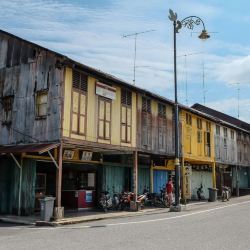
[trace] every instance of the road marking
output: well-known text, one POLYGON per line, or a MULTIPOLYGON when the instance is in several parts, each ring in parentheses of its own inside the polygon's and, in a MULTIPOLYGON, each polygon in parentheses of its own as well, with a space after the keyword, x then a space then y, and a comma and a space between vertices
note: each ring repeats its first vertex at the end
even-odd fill
MULTIPOLYGON (((191 216, 204 213, 208 213, 213 211, 231 207, 240 205, 250 203, 250 201, 246 201, 238 203, 222 206, 218 207, 204 210, 186 214, 182 215, 180 215, 164 218, 148 220, 140 221, 125 222, 117 223, 113 223, 102 225, 107 227, 110 226, 115 226, 124 225, 135 224, 146 223, 162 221, 177 219, 179 219, 185 217, 191 216)), ((95 226, 85 225, 87 226, 70 227, 66 227, 72 229, 88 228, 97 227, 95 226)), ((57 227, 58 229, 63 227, 57 227)))
POLYGON ((49 230, 68 229, 74 229, 93 228, 102 228, 110 226, 114 226, 127 225, 134 224, 149 223, 161 221, 165 221, 169 220, 178 219, 195 215, 199 214, 208 213, 214 211, 232 207, 241 205, 245 204, 250 203, 250 201, 246 201, 242 202, 226 205, 214 208, 203 210, 186 214, 179 215, 165 218, 153 219, 150 220, 136 221, 125 222, 115 223, 106 224, 94 225, 93 226, 89 225, 65 227, 66 226, 50 227, 38 227, 40 228, 34 227, 8 227, 8 231, 10 229, 16 230, 20 229, 43 230, 49 230))

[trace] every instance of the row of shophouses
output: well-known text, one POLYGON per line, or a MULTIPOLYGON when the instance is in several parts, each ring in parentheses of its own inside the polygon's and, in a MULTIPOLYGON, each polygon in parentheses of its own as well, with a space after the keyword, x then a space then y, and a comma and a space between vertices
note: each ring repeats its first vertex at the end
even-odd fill
MULTIPOLYGON (((145 187, 156 193, 166 184, 169 177, 174 174, 174 102, 141 88, 137 87, 115 77, 77 62, 65 56, 52 51, 3 31, 0 31, 0 172, 0 213, 9 213, 29 215, 39 209, 38 199, 43 195, 56 197, 56 207, 59 214, 62 208, 77 209, 95 206, 101 191, 105 190, 112 192, 133 191, 137 194, 141 194, 145 187)), ((244 122, 199 104, 190 107, 179 105, 181 170, 188 169, 189 179, 184 178, 187 173, 181 177, 182 195, 189 199, 196 199, 196 190, 202 185, 206 198, 208 198, 208 188, 216 187, 220 190, 222 185, 231 186, 234 195, 247 193, 250 186, 250 125, 244 122)))

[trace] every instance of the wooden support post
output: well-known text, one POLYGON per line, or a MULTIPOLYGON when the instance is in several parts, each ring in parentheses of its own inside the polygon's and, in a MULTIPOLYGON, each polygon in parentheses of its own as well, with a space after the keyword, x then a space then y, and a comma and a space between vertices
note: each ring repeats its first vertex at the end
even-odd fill
POLYGON ((181 184, 180 182, 181 188, 181 197, 183 201, 185 200, 184 204, 185 203, 186 205, 186 198, 184 196, 184 175, 183 177, 184 173, 184 157, 182 157, 181 166, 181 172, 180 170, 181 174, 181 184))
POLYGON ((63 149, 62 142, 59 147, 58 162, 58 167, 56 170, 56 203, 55 212, 54 214, 56 219, 60 219, 64 217, 64 211, 62 207, 61 206, 61 201, 62 177, 62 153, 63 149))
POLYGON ((239 168, 237 164, 236 167, 236 196, 239 197, 239 174, 238 170, 239 168))
POLYGON ((212 164, 212 174, 213 184, 213 188, 216 188, 216 165, 214 161, 212 164))
POLYGON ((153 178, 154 174, 154 170, 153 169, 154 165, 153 160, 151 160, 150 173, 150 192, 153 193, 154 181, 154 176, 153 178))
POLYGON ((136 151, 134 151, 134 159, 133 164, 134 162, 133 175, 133 189, 135 200, 136 201, 137 201, 138 191, 138 152, 136 151))

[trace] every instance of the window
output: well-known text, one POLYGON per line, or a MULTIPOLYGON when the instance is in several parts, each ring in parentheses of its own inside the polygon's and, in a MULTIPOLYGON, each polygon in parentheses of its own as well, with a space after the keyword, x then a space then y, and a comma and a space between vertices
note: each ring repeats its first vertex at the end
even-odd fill
POLYGON ((202 120, 199 118, 197 118, 197 128, 201 130, 202 128, 202 120))
POLYGON ((211 123, 210 122, 206 122, 206 131, 209 132, 211 131, 211 123))
POLYGON ((131 132, 132 114, 132 92, 128 90, 124 89, 122 89, 121 94, 121 141, 126 143, 130 143, 131 141, 131 132))
POLYGON ((151 113, 151 100, 147 98, 143 97, 142 100, 142 111, 147 113, 151 113))
POLYGON ((43 91, 38 91, 36 94, 36 117, 39 118, 43 118, 47 116, 47 112, 48 98, 48 91, 46 90, 41 90, 43 91))
POLYGON ((216 125, 216 135, 220 135, 220 126, 218 125, 216 125))
POLYGON ((198 143, 202 143, 202 132, 203 131, 199 130, 197 132, 197 141, 198 143))
POLYGON ((86 108, 87 100, 86 102, 87 97, 86 92, 87 94, 87 84, 88 76, 78 71, 73 70, 72 81, 72 89, 73 87, 72 96, 72 116, 71 123, 72 121, 71 127, 71 131, 76 134, 83 135, 85 134, 86 120, 86 108))
POLYGON ((143 97, 142 100, 142 117, 141 122, 142 130, 141 139, 142 139, 141 143, 143 148, 149 149, 151 148, 152 140, 152 124, 151 105, 151 101, 149 98, 143 97))
POLYGON ((164 104, 160 103, 158 103, 158 148, 161 150, 166 150, 166 137, 167 129, 166 112, 166 106, 164 104))
POLYGON ((186 124, 190 125, 191 127, 192 123, 192 118, 191 114, 186 113, 186 124))
POLYGON ((14 96, 7 96, 3 97, 1 102, 3 109, 3 117, 2 124, 5 125, 10 125, 12 120, 12 109, 14 98, 14 96))
POLYGON ((162 118, 166 118, 166 106, 164 104, 158 103, 158 116, 162 118))
POLYGON ((231 130, 231 139, 234 140, 234 132, 235 131, 231 130))
POLYGON ((111 100, 103 98, 99 98, 99 114, 98 133, 98 137, 101 139, 108 140, 110 139, 111 121, 111 100))
POLYGON ((227 132, 227 128, 223 128, 224 134, 224 138, 227 138, 228 136, 227 132))

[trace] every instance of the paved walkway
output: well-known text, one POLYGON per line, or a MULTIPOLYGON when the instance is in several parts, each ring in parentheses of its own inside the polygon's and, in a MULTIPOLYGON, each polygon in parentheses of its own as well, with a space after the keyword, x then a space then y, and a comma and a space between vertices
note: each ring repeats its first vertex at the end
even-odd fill
MULTIPOLYGON (((40 216, 16 216, 12 215, 0 216, 0 221, 10 223, 29 225, 46 226, 54 226, 72 224, 87 222, 107 219, 128 217, 137 216, 148 214, 168 212, 170 210, 167 208, 157 208, 152 207, 148 208, 145 208, 142 210, 136 212, 128 211, 111 211, 106 213, 99 211, 81 211, 77 212, 73 211, 65 211, 65 218, 56 221, 48 222, 40 221, 40 216)), ((188 204, 182 206, 182 210, 190 209, 194 210, 193 209, 199 205, 210 204, 206 201, 197 202, 193 201, 188 204)), ((214 202, 214 204, 218 202, 214 202)))

